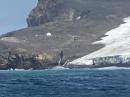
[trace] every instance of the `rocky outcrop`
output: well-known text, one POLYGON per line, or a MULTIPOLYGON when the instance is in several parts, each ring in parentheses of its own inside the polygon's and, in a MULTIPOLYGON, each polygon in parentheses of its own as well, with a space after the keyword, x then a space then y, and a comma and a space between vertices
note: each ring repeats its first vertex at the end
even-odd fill
POLYGON ((53 56, 43 52, 37 53, 33 54, 35 53, 28 54, 30 53, 26 52, 28 51, 22 48, 18 48, 14 49, 11 49, 7 51, 2 56, 2 54, 1 52, 0 58, 1 66, 0 64, 0 69, 15 69, 13 70, 18 69, 26 69, 24 70, 33 69, 45 69, 50 68, 56 66, 57 66, 57 61, 53 62, 55 61, 52 61, 56 59, 53 59, 53 56))
POLYGON ((126 9, 129 9, 129 2, 130 1, 126 0, 124 2, 120 0, 116 0, 112 1, 113 0, 108 1, 104 0, 97 1, 93 0, 38 0, 37 6, 31 11, 27 19, 27 23, 29 27, 34 26, 38 26, 42 24, 49 23, 47 22, 52 22, 63 21, 61 22, 68 21, 73 21, 83 19, 93 20, 98 19, 99 21, 103 19, 110 19, 108 20, 114 23, 116 19, 118 22, 121 18, 125 18, 130 12, 126 9))
POLYGON ((30 13, 28 19, 27 17, 27 22, 29 27, 32 26, 38 26, 42 24, 49 23, 47 22, 63 21, 70 21, 82 18, 86 18, 90 12, 88 9, 84 9, 84 11, 82 8, 78 8, 79 5, 76 4, 80 2, 77 0, 38 0, 38 2, 37 7, 33 9, 30 13))

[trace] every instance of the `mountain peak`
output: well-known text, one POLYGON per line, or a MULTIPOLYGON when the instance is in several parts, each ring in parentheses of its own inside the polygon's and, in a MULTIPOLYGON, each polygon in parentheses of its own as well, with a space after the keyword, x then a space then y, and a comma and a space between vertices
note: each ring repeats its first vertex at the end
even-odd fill
MULTIPOLYGON (((38 0, 38 2, 36 8, 33 9, 30 13, 27 19, 27 22, 29 27, 32 26, 38 26, 42 24, 49 23, 47 22, 63 21, 71 21, 77 19, 85 18, 90 12, 90 11, 84 8, 85 6, 80 7, 81 3, 79 0, 38 0)), ((82 0, 80 1, 84 2, 86 1, 82 0)))

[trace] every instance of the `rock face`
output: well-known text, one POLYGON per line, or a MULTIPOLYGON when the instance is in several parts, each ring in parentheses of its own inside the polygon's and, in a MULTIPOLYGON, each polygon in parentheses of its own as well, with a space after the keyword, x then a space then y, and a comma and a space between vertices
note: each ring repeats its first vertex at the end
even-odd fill
POLYGON ((52 64, 52 60, 56 60, 54 59, 53 59, 51 55, 48 54, 43 52, 37 53, 29 53, 25 50, 27 49, 19 48, 15 48, 11 49, 8 49, 8 51, 5 51, 4 55, 3 53, 1 53, 0 58, 0 69, 17 69, 15 68, 20 69, 26 69, 24 70, 33 69, 46 69, 57 65, 57 63, 53 61, 53 62, 52 64))
POLYGON ((91 44, 94 42, 100 40, 102 36, 103 37, 106 32, 118 26, 123 22, 123 18, 130 16, 130 8, 129 3, 130 5, 130 0, 38 0, 38 3, 36 7, 32 10, 27 19, 28 26, 27 28, 12 32, 5 34, 0 36, 0 69, 9 69, 10 67, 14 68, 35 69, 43 69, 52 67, 58 65, 59 58, 59 54, 62 50, 64 53, 64 61, 68 60, 70 61, 80 57, 91 53, 104 47, 104 45, 102 44, 91 44))
POLYGON ((86 9, 82 9, 85 7, 81 7, 80 9, 78 2, 79 3, 81 2, 78 0, 38 0, 38 2, 37 7, 33 9, 30 13, 28 19, 27 17, 27 22, 29 27, 32 26, 38 26, 42 24, 49 23, 47 22, 62 21, 71 21, 76 19, 85 18, 87 17, 90 12, 90 11, 86 9))

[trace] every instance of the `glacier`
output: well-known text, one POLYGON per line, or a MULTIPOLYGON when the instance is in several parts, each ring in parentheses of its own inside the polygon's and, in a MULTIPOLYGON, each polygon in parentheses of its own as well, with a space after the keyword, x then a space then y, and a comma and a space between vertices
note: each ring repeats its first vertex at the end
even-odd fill
POLYGON ((100 64, 98 65, 104 64, 105 66, 105 64, 109 65, 107 64, 114 66, 112 65, 116 65, 120 63, 124 63, 127 67, 130 62, 130 17, 128 17, 123 19, 123 24, 120 24, 120 26, 109 31, 105 34, 105 37, 102 37, 100 41, 93 42, 92 44, 103 44, 106 46, 96 51, 85 56, 80 58, 73 61, 68 64, 69 65, 75 64, 80 66, 81 65, 85 65, 89 66, 93 64, 93 61, 96 65, 100 64))

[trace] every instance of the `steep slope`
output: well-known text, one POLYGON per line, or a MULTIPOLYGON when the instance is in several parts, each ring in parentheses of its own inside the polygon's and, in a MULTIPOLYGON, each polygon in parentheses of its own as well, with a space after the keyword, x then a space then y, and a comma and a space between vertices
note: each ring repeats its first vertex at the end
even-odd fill
POLYGON ((98 41, 103 37, 105 36, 104 34, 108 31, 119 26, 122 22, 123 23, 122 19, 126 17, 130 16, 129 4, 130 2, 129 0, 93 0, 38 0, 38 2, 37 7, 32 10, 27 19, 29 28, 22 29, 17 31, 11 32, 1 36, 0 39, 0 61, 1 59, 0 68, 3 69, 7 69, 11 67, 18 68, 31 69, 29 68, 36 69, 43 69, 52 67, 57 65, 57 64, 59 60, 59 55, 60 51, 64 51, 64 61, 69 60, 73 60, 75 59, 91 53, 100 49, 104 47, 106 45, 102 44, 93 44, 93 42, 98 41), (12 67, 11 64, 15 64, 12 67))
POLYGON ((130 39, 130 17, 124 19, 124 24, 122 24, 118 27, 111 30, 104 34, 107 35, 100 40, 93 43, 94 44, 105 44, 105 47, 102 48, 81 58, 77 59, 70 63, 72 65, 76 65, 74 64, 81 65, 87 65, 94 67, 96 66, 92 66, 93 64, 100 67, 102 63, 103 64, 107 64, 106 63, 113 66, 123 66, 121 67, 126 66, 130 66, 130 43, 129 45, 130 39), (118 62, 118 65, 117 64, 118 62))

